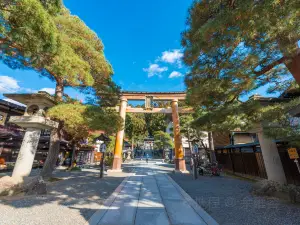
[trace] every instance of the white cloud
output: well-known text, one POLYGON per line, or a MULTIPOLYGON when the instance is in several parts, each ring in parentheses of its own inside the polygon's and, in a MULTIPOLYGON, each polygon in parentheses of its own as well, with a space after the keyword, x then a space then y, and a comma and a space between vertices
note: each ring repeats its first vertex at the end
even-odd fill
POLYGON ((168 70, 168 67, 161 67, 157 64, 150 64, 148 68, 143 68, 143 72, 144 71, 148 73, 148 77, 153 77, 151 76, 158 75, 159 77, 162 75, 160 74, 168 70))
POLYGON ((40 89, 40 91, 44 91, 50 94, 50 95, 54 95, 55 93, 55 89, 53 88, 44 88, 40 89))
POLYGON ((181 50, 177 49, 172 49, 174 50, 166 51, 163 52, 161 58, 160 56, 160 61, 164 61, 163 62, 174 64, 172 63, 180 63, 181 60, 183 56, 183 52, 182 54, 181 50))
POLYGON ((2 100, 13 103, 17 105, 24 106, 25 107, 27 106, 17 101, 7 98, 6 98, 2 100))
POLYGON ((0 76, 0 93, 12 93, 18 91, 20 88, 19 84, 18 86, 18 81, 11 77, 7 76, 0 76))
POLYGON ((21 88, 22 93, 23 91, 27 93, 37 93, 38 91, 39 90, 35 90, 30 88, 21 88))
POLYGON ((177 71, 173 71, 169 76, 169 78, 175 78, 183 76, 182 73, 181 73, 177 71))

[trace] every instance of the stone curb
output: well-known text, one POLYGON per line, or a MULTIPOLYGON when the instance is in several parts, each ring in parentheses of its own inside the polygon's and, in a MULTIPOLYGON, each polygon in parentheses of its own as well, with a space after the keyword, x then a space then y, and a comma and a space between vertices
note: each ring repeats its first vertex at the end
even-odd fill
POLYGON ((204 221, 207 225, 218 225, 218 224, 204 209, 189 196, 174 180, 167 174, 166 175, 170 181, 174 186, 181 194, 188 203, 195 211, 204 221))
POLYGON ((126 177, 125 177, 123 181, 121 183, 109 197, 105 201, 98 211, 95 212, 85 224, 86 225, 97 225, 103 217, 109 208, 113 203, 118 195, 124 187, 126 184, 130 176, 126 177))

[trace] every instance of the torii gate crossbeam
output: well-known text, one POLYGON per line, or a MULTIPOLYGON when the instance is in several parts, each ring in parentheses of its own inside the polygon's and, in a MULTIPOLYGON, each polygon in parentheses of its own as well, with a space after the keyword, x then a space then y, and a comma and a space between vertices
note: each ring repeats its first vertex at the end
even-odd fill
MULTIPOLYGON (((186 92, 133 92, 125 91, 121 93, 119 109, 119 115, 123 118, 124 122, 123 128, 125 125, 126 112, 135 113, 171 113, 172 117, 174 130, 175 158, 175 171, 186 172, 186 167, 184 157, 184 153, 182 144, 182 140, 180 130, 179 113, 191 113, 193 109, 178 108, 178 101, 185 100, 186 92), (150 106, 152 101, 171 101, 171 108, 151 108, 150 106), (145 100, 145 108, 135 108, 127 107, 127 100, 145 100)), ((113 164, 111 172, 117 172, 121 171, 122 157, 122 153, 124 133, 124 129, 117 132, 114 153, 114 157, 113 164)))

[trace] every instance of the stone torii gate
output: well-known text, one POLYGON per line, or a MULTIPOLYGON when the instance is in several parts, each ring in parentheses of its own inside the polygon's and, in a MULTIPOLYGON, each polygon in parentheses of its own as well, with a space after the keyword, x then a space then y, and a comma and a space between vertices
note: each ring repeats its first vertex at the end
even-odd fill
MULTIPOLYGON (((125 125, 126 112, 131 113, 166 113, 172 114, 173 126, 174 133, 175 155, 175 171, 186 172, 186 168, 185 164, 184 155, 180 130, 179 113, 191 113, 192 109, 178 107, 178 101, 182 101, 185 100, 186 92, 136 92, 122 91, 120 99, 120 105, 118 110, 120 115, 124 121, 123 128, 125 125), (145 108, 135 108, 127 107, 128 100, 133 100, 138 101, 145 100, 145 108), (152 101, 171 101, 171 108, 153 108, 152 101)), ((121 171, 122 157, 122 152, 124 133, 124 129, 117 132, 114 153, 114 157, 113 164, 111 172, 116 172, 121 171)))

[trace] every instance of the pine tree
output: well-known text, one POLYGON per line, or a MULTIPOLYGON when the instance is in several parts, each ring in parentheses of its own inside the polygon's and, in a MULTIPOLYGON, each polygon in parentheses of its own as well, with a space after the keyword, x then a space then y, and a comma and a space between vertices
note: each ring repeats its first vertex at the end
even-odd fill
MULTIPOLYGON (((113 72, 111 66, 104 56, 102 43, 98 36, 77 17, 70 14, 63 5, 60 0, 12 0, 12 1, 0 1, 0 29, 1 33, 0 42, 1 46, 0 59, 9 66, 14 69, 20 68, 25 69, 33 69, 37 71, 42 75, 47 77, 56 82, 55 97, 58 102, 64 101, 64 88, 69 86, 83 89, 97 96, 94 96, 104 102, 107 97, 116 100, 118 88, 112 81, 111 76, 113 72)), ((63 126, 60 122, 59 128, 52 131, 50 144, 49 153, 42 172, 43 176, 51 176, 59 151, 60 142, 63 126)))
POLYGON ((266 84, 275 86, 287 78, 288 69, 294 77, 300 81, 300 68, 296 65, 300 64, 299 48, 297 43, 300 39, 300 4, 299 0, 281 1, 270 0, 262 1, 252 1, 233 0, 227 1, 217 0, 213 0, 204 1, 196 0, 190 8, 187 23, 187 30, 182 33, 182 44, 184 48, 184 61, 191 69, 189 74, 187 74, 185 79, 188 89, 188 97, 189 103, 193 105, 218 106, 219 104, 230 103, 236 100, 241 95, 245 94, 249 91, 266 84))

